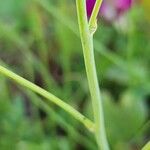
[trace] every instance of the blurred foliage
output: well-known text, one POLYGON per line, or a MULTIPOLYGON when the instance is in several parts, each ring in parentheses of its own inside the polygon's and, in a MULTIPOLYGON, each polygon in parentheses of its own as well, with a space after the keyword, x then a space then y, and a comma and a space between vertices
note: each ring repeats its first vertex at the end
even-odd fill
MULTIPOLYGON (((79 37, 77 20, 75 6, 75 1, 65 0, 61 1, 57 0, 6 0, 0 2, 0 57, 2 62, 7 64, 10 68, 19 74, 40 86, 50 91, 63 99, 68 103, 93 120, 89 90, 87 84, 81 45, 79 37)), ((107 132, 111 148, 115 150, 137 150, 144 146, 150 137, 150 111, 149 113, 150 105, 150 56, 150 34, 149 23, 147 20, 148 13, 145 13, 148 9, 139 4, 134 6, 129 12, 112 22, 108 22, 102 17, 99 18, 99 28, 95 36, 95 52, 98 75, 102 91, 105 114, 107 132)), ((40 150, 46 150, 50 149, 55 150, 67 150, 79 149, 93 150, 97 148, 94 136, 62 110, 52 104, 48 104, 40 97, 20 87, 0 76, 0 150, 31 150, 35 149, 40 150)), ((148 4, 150 2, 145 0, 148 4)))

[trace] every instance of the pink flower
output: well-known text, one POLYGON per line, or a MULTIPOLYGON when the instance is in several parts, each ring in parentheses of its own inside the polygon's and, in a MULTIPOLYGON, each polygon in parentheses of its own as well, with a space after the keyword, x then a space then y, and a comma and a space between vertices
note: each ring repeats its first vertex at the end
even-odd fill
MULTIPOLYGON (((100 11, 103 17, 104 15, 105 19, 109 20, 113 20, 114 19, 119 15, 123 13, 128 10, 131 6, 133 0, 103 0, 102 6, 100 10, 100 11)), ((87 13, 88 17, 90 17, 94 6, 96 0, 86 0, 87 13)))
POLYGON ((122 12, 126 11, 127 10, 131 7, 132 0, 116 0, 116 7, 117 11, 122 12))
POLYGON ((90 17, 94 6, 95 5, 95 1, 97 0, 86 0, 86 4, 87 12, 88 17, 90 17))

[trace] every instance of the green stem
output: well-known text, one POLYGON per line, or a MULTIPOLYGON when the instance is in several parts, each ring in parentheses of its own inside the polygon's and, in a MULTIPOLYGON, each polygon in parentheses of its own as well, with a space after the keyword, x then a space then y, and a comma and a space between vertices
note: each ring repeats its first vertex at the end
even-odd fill
POLYGON ((92 101, 93 109, 94 113, 95 127, 95 134, 99 148, 99 149, 104 150, 109 150, 109 148, 106 136, 105 129, 103 113, 102 101, 100 95, 100 91, 98 83, 97 75, 96 71, 94 55, 93 40, 93 34, 91 34, 89 29, 87 16, 86 13, 86 7, 85 0, 76 0, 77 9, 77 13, 78 17, 79 27, 82 44, 84 57, 87 75, 89 85, 92 101))
POLYGON ((97 28, 97 16, 98 14, 103 0, 96 0, 96 2, 91 15, 89 22, 89 29, 92 35, 96 30, 97 28))
POLYGON ((150 141, 141 149, 144 150, 150 150, 150 141))
POLYGON ((72 107, 66 103, 64 102, 60 99, 47 91, 38 86, 27 80, 12 72, 2 66, 0 66, 0 73, 10 78, 19 84, 25 87, 38 94, 42 96, 48 100, 52 102, 58 106, 62 108, 67 112, 73 116, 73 117, 79 121, 85 125, 83 126, 86 126, 88 130, 93 131, 94 131, 94 123, 87 118, 72 107))

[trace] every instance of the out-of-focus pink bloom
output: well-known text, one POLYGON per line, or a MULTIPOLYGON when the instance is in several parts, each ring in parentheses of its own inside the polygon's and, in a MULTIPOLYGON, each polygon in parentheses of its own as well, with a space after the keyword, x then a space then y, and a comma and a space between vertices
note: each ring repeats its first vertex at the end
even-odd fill
MULTIPOLYGON (((131 6, 133 0, 103 0, 102 6, 100 11, 103 16, 106 17, 104 18, 108 20, 112 20, 114 19, 119 15, 123 13, 128 10, 131 6)), ((87 14, 89 18, 91 14, 96 0, 86 0, 87 14)))
POLYGON ((97 0, 86 0, 86 4, 87 12, 88 17, 90 17, 95 4, 95 1, 97 0))
POLYGON ((126 11, 127 10, 131 7, 132 0, 116 0, 116 5, 115 3, 117 11, 122 12, 126 11))

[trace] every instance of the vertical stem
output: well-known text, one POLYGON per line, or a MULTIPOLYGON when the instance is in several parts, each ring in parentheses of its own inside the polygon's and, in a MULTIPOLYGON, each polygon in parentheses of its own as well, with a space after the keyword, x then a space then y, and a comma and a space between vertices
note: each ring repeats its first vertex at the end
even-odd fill
POLYGON ((83 50, 84 57, 86 70, 87 74, 88 81, 89 85, 90 92, 92 100, 93 110, 94 114, 95 126, 95 134, 99 149, 104 150, 109 150, 109 148, 106 136, 105 129, 103 113, 102 101, 100 95, 100 91, 98 83, 97 75, 96 71, 94 55, 93 40, 93 34, 90 33, 87 16, 86 13, 86 7, 85 0, 76 0, 77 9, 77 13, 78 17, 79 27, 81 39, 83 50))
POLYGON ((97 16, 98 14, 103 0, 96 0, 92 13, 89 21, 89 29, 91 33, 94 33, 96 31, 97 27, 97 16))

